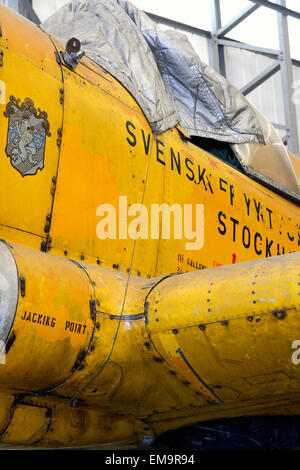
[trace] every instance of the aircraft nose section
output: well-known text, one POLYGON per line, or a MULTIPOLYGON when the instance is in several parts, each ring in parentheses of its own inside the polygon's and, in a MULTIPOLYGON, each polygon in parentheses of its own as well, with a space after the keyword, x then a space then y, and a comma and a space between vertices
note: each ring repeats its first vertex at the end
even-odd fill
POLYGON ((0 242, 0 354, 3 354, 4 350, 4 346, 12 327, 14 321, 18 299, 18 273, 14 257, 10 248, 5 242, 0 242))

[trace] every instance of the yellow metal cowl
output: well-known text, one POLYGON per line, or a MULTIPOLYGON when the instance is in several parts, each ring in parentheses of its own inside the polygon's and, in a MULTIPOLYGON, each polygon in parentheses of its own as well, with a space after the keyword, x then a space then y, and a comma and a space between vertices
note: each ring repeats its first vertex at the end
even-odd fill
MULTIPOLYGON (((294 340, 300 339, 299 312, 300 255, 296 253, 270 259, 253 261, 234 266, 214 268, 199 272, 146 280, 63 258, 19 246, 0 243, 0 254, 6 253, 15 262, 18 278, 8 277, 13 289, 18 286, 17 297, 12 304, 17 306, 13 320, 10 312, 11 325, 5 366, 0 366, 0 386, 2 393, 23 397, 21 401, 12 403, 12 423, 22 415, 21 410, 25 407, 27 414, 36 408, 28 406, 38 400, 51 410, 52 419, 49 428, 53 432, 40 439, 40 445, 52 445, 57 423, 66 418, 66 399, 85 415, 89 408, 97 409, 97 413, 127 416, 131 439, 142 437, 141 422, 146 423, 157 433, 186 424, 214 418, 269 413, 293 414, 299 411, 300 390, 297 367, 292 360, 294 340)), ((100 436, 91 432, 87 427, 88 443, 96 443, 100 436)), ((25 440, 18 426, 18 437, 10 437, 10 442, 21 443, 25 440)), ((3 411, 2 429, 8 425, 5 410, 3 411)), ((9 441, 2 435, 2 443, 9 441)), ((67 437, 64 445, 71 445, 67 437)))
POLYGON ((131 95, 107 72, 85 57, 73 71, 61 59, 65 46, 4 6, 0 6, 2 35, 0 39, 0 145, 0 239, 0 276, 0 340, 6 344, 5 364, 0 364, 0 443, 52 447, 91 445, 131 446, 148 437, 198 421, 227 417, 284 414, 299 414, 298 344, 299 338, 299 252, 300 207, 184 138, 177 127, 159 136, 154 136, 145 117, 131 95), (97 235, 98 207, 105 202, 116 208, 124 194, 129 207, 143 203, 150 214, 152 204, 204 205, 204 236, 202 249, 188 250, 185 239, 127 237, 101 240, 97 235), (44 153, 38 152, 39 161, 18 159, 13 145, 15 122, 22 121, 22 138, 27 143, 31 131, 45 127, 44 153))

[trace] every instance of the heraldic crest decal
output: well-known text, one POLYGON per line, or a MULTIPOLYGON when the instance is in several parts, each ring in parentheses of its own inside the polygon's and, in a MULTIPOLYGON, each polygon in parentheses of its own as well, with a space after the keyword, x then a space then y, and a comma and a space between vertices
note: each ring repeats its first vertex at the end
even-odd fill
POLYGON ((10 159, 11 165, 23 176, 36 174, 38 170, 44 169, 44 159, 46 140, 46 136, 50 136, 50 125, 48 121, 48 116, 46 112, 36 109, 32 100, 27 97, 22 104, 20 99, 16 99, 14 96, 10 96, 10 100, 6 106, 6 110, 3 115, 9 119, 7 141, 5 152, 10 159))

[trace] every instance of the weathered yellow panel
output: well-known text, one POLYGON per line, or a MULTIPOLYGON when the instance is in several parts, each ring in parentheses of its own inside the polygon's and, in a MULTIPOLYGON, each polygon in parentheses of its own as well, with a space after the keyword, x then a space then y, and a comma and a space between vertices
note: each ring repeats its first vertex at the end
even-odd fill
POLYGON ((19 276, 24 278, 25 286, 23 295, 20 287, 16 316, 11 335, 11 346, 8 352, 5 366, 0 367, 0 381, 6 389, 11 387, 21 390, 42 390, 60 385, 74 373, 80 365, 88 349, 92 339, 94 328, 94 324, 91 318, 90 301, 93 296, 92 288, 88 278, 84 271, 70 261, 30 249, 14 245, 12 249, 17 265, 19 276))
MULTIPOLYGON (((0 225, 3 231, 3 226, 20 230, 42 237, 46 236, 45 228, 49 222, 52 207, 53 197, 51 193, 57 172, 59 149, 57 145, 57 131, 62 125, 62 107, 60 103, 61 75, 60 69, 55 59, 54 48, 49 38, 37 28, 33 28, 29 22, 18 16, 16 21, 24 24, 24 35, 21 40, 15 33, 14 14, 0 5, 0 14, 5 13, 5 22, 1 24, 3 33, 0 44, 0 48, 3 53, 3 64, 0 68, 0 79, 2 86, 0 105, 0 190, 1 205, 0 210, 0 225), (44 121, 32 132, 33 123, 42 122, 41 117, 44 121), (37 150, 43 143, 45 139, 45 152, 37 150), (33 163, 40 161, 37 167, 33 167, 33 163), (46 126, 49 122, 49 128, 40 126, 46 126)), ((32 246, 30 238, 28 243, 32 246)))
MULTIPOLYGON (((50 234, 52 240, 51 251, 57 254, 72 253, 76 258, 93 256, 95 264, 97 257, 111 268, 113 264, 126 271, 130 264, 134 242, 131 238, 119 239, 118 230, 116 239, 99 240, 96 233, 97 224, 101 219, 95 215, 99 204, 112 204, 116 209, 117 219, 119 215, 119 196, 126 196, 128 205, 142 203, 146 183, 148 159, 140 150, 142 142, 138 149, 132 149, 127 140, 126 123, 132 114, 136 121, 143 123, 149 133, 149 127, 141 113, 126 105, 117 97, 113 97, 101 89, 82 79, 76 74, 72 74, 65 69, 65 110, 59 174, 50 234)), ((144 242, 134 261, 134 268, 145 275, 154 275, 155 269, 154 259, 158 244, 158 240, 144 242), (143 253, 143 264, 138 259, 141 252, 143 253)), ((151 197, 160 202, 162 195, 162 176, 150 169, 151 176, 148 181, 152 188, 151 197)), ((151 146, 150 135, 146 145, 151 146)), ((151 203, 149 196, 145 204, 151 203)), ((112 87, 116 88, 116 81, 112 87)), ((101 87, 101 75, 99 78, 101 87)))
MULTIPOLYGON (((174 272, 182 272, 281 254, 298 250, 299 212, 296 205, 275 194, 191 143, 183 142, 176 128, 155 138, 145 118, 134 100, 116 80, 86 57, 74 72, 63 66, 64 84, 64 117, 58 178, 52 215, 51 210, 55 188, 52 179, 56 174, 59 150, 56 146, 57 130, 61 128, 62 109, 60 89, 61 71, 54 54, 54 46, 46 35, 25 21, 23 44, 19 44, 12 29, 12 14, 3 10, 8 17, 1 42, 10 48, 5 47, 1 74, 7 74, 6 98, 1 106, 4 110, 12 92, 24 99, 28 95, 41 110, 48 112, 51 136, 46 138, 45 167, 34 176, 21 177, 12 167, 4 151, 0 163, 5 180, 2 186, 1 195, 3 202, 0 224, 45 237, 49 229, 48 246, 53 253, 87 261, 92 264, 101 263, 125 272, 131 267, 136 274, 148 277, 174 272), (180 204, 183 210, 185 204, 204 204, 204 243, 201 249, 186 250, 187 239, 151 240, 149 220, 148 239, 137 233, 136 242, 127 234, 120 236, 118 217, 120 213, 119 196, 127 197, 127 210, 135 204, 144 204, 150 214, 152 204, 180 204), (96 213, 100 204, 113 204, 117 216, 116 239, 99 240, 96 226, 102 218, 96 213), (25 75, 31 77, 31 82, 20 81, 14 72, 13 60, 25 75), (32 46, 38 35, 44 52, 32 46), (13 193, 13 188, 22 185, 22 190, 13 193)), ((0 140, 6 142, 8 118, 3 117, 4 126, 0 126, 0 140)), ((18 236, 2 228, 4 237, 18 243, 18 236)), ((36 241, 28 236, 25 242, 36 248, 36 241)), ((53 39, 59 53, 65 46, 53 39)), ((129 227, 136 217, 130 215, 127 222, 129 227)))
MULTIPOLYGON (((157 432, 202 420, 251 414, 276 413, 296 414, 300 408, 300 396, 297 365, 292 361, 292 344, 299 336, 298 316, 299 312, 299 253, 236 265, 148 280, 132 276, 128 284, 126 276, 102 267, 76 263, 50 254, 40 253, 33 249, 12 245, 11 249, 17 265, 19 276, 25 280, 20 286, 16 318, 11 332, 5 366, 0 367, 1 389, 18 391, 29 403, 36 398, 40 407, 50 409, 57 418, 53 422, 52 433, 43 435, 39 444, 53 445, 54 441, 66 444, 117 441, 140 435, 142 423, 138 419, 131 421, 128 416, 138 416, 144 422, 151 422, 157 432), (122 414, 125 418, 105 436, 102 424, 98 432, 86 413, 86 406, 97 407, 108 415, 122 414), (70 417, 65 397, 69 397, 77 410, 70 417), (77 432, 79 428, 83 431, 82 439, 77 432), (52 391, 50 403, 47 394, 52 391)), ((30 407, 26 407, 14 416, 19 423, 28 415, 28 428, 12 427, 11 442, 17 442, 30 431, 40 417, 30 414, 30 407)), ((7 426, 8 416, 0 406, 0 430, 7 426)))
POLYGON ((49 419, 46 415, 47 409, 42 407, 23 405, 24 404, 19 404, 14 407, 12 419, 5 432, 3 442, 6 444, 19 444, 28 445, 38 443, 44 436, 47 432, 49 419))
MULTIPOLYGON (((300 413, 300 396, 297 366, 291 360, 291 345, 299 335, 299 255, 275 256, 299 250, 299 207, 250 179, 235 169, 182 138, 177 127, 155 138, 135 100, 114 78, 87 58, 73 71, 59 63, 59 54, 64 46, 25 20, 0 5, 2 34, 0 48, 3 53, 0 76, 0 237, 11 243, 20 279, 17 311, 9 339, 6 365, 0 368, 1 397, 0 412, 0 439, 8 443, 36 442, 48 446, 117 442, 133 443, 142 437, 204 419, 256 414, 300 413), (142 237, 136 217, 142 203, 151 214, 151 204, 186 205, 204 205, 203 245, 195 250, 186 248, 187 238, 175 239, 173 227, 170 239, 163 239, 162 227, 157 238, 142 237), (43 119, 46 132, 44 167, 29 175, 13 160, 12 130, 18 127, 8 125, 19 113, 26 122, 26 105, 33 116, 43 119), (102 204, 112 204, 116 210, 116 239, 99 239, 97 231, 100 216, 96 209, 102 204), (124 209, 136 207, 136 214, 127 216, 132 236, 119 232, 120 196, 127 198, 124 209), (254 259, 258 260, 245 265, 219 267, 254 259), (201 271, 178 276, 169 274, 194 270, 201 271), (40 248, 51 253, 39 253, 40 248)), ((19 130, 31 133, 38 124, 19 130)))
MULTIPOLYGON (((0 11, 2 35, 0 38, 0 47, 4 50, 3 63, 5 66, 5 50, 13 51, 18 57, 22 58, 60 80, 61 76, 60 70, 55 59, 53 44, 47 35, 37 26, 22 16, 17 14, 12 10, 0 4, 0 11)), ((18 69, 13 71, 17 74, 21 82, 25 85, 26 81, 18 69)), ((30 76, 28 76, 28 81, 27 85, 30 86, 30 76)))
POLYGON ((244 401, 243 407, 247 408, 247 399, 267 399, 271 401, 279 397, 297 395, 299 391, 298 370, 292 359, 292 344, 300 335, 298 322, 299 308, 299 254, 291 254, 286 256, 265 260, 258 260, 238 265, 219 268, 167 278, 153 289, 148 299, 150 304, 148 332, 155 346, 169 364, 174 366, 191 381, 193 386, 215 403, 226 407, 244 401))
MULTIPOLYGON (((159 252, 156 275, 161 275, 172 272, 183 272, 221 265, 233 264, 253 259, 274 256, 298 250, 299 244, 299 207, 268 190, 220 160, 190 143, 183 143, 177 133, 173 131, 160 138, 153 155, 156 160, 157 172, 165 170, 164 201, 170 205, 179 203, 183 209, 185 204, 191 204, 193 208, 193 216, 195 221, 195 204, 204 204, 204 244, 200 250, 186 250, 187 238, 166 240, 161 239, 159 243, 159 252)), ((151 186, 145 191, 151 193, 151 186)))
MULTIPOLYGON (((83 89, 75 93, 82 98, 85 104, 81 107, 76 100, 77 110, 70 117, 66 117, 63 142, 63 153, 51 234, 53 252, 62 254, 63 249, 67 252, 75 252, 77 257, 83 256, 92 264, 96 256, 109 267, 113 265, 124 271, 129 268, 134 244, 131 239, 99 240, 96 233, 97 222, 101 219, 95 215, 98 204, 107 203, 117 208, 117 235, 119 226, 118 218, 119 196, 128 195, 128 208, 135 203, 145 205, 150 216, 152 204, 180 204, 183 212, 185 204, 195 205, 204 203, 204 245, 200 250, 186 250, 187 239, 176 240, 171 230, 171 239, 157 241, 150 237, 151 220, 148 219, 148 240, 137 236, 133 261, 133 268, 144 276, 162 275, 171 272, 182 272, 227 264, 233 264, 251 259, 273 256, 297 250, 299 237, 299 211, 296 205, 275 194, 196 146, 182 141, 176 129, 154 138, 145 120, 129 108, 119 104, 117 117, 115 113, 115 102, 103 95, 100 100, 103 128, 93 130, 94 123, 90 122, 88 128, 84 128, 85 117, 76 128, 75 123, 80 120, 80 113, 93 115, 97 105, 96 88, 80 81, 78 77, 68 75, 66 82, 70 100, 78 86, 83 89), (84 172, 69 162, 70 157, 64 148, 73 149, 72 154, 79 153, 86 164, 84 172), (89 203, 83 202, 83 191, 89 194, 89 203), (67 208, 68 234, 65 227, 65 209, 67 208), (65 186, 69 182, 69 189, 62 194, 61 185, 65 186), (91 100, 84 98, 85 93, 90 94, 91 100), (71 209, 72 205, 78 208, 78 213, 71 209), (97 151, 96 158, 92 157, 95 147, 97 151), (136 178, 142 179, 140 187, 136 178), (79 217, 84 212, 84 221, 79 217), (86 190, 81 189, 87 183, 86 190), (67 124, 70 119, 72 126, 67 124), (94 147, 90 147, 92 140, 94 147)), ((133 221, 133 217, 128 216, 128 225, 133 221)), ((68 102, 68 109, 72 109, 72 103, 68 102)))

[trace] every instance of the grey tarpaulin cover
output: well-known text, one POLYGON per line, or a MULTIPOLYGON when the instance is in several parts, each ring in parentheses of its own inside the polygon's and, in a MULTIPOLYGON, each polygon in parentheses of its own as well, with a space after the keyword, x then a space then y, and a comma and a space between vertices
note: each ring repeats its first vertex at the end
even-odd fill
POLYGON ((125 86, 138 102, 154 132, 158 134, 173 127, 178 123, 187 134, 236 143, 256 142, 265 143, 256 113, 243 94, 221 76, 201 61, 185 35, 173 30, 162 31, 147 15, 125 0, 72 0, 41 25, 43 29, 65 42, 72 37, 77 37, 81 42, 86 55, 103 67, 125 86))

